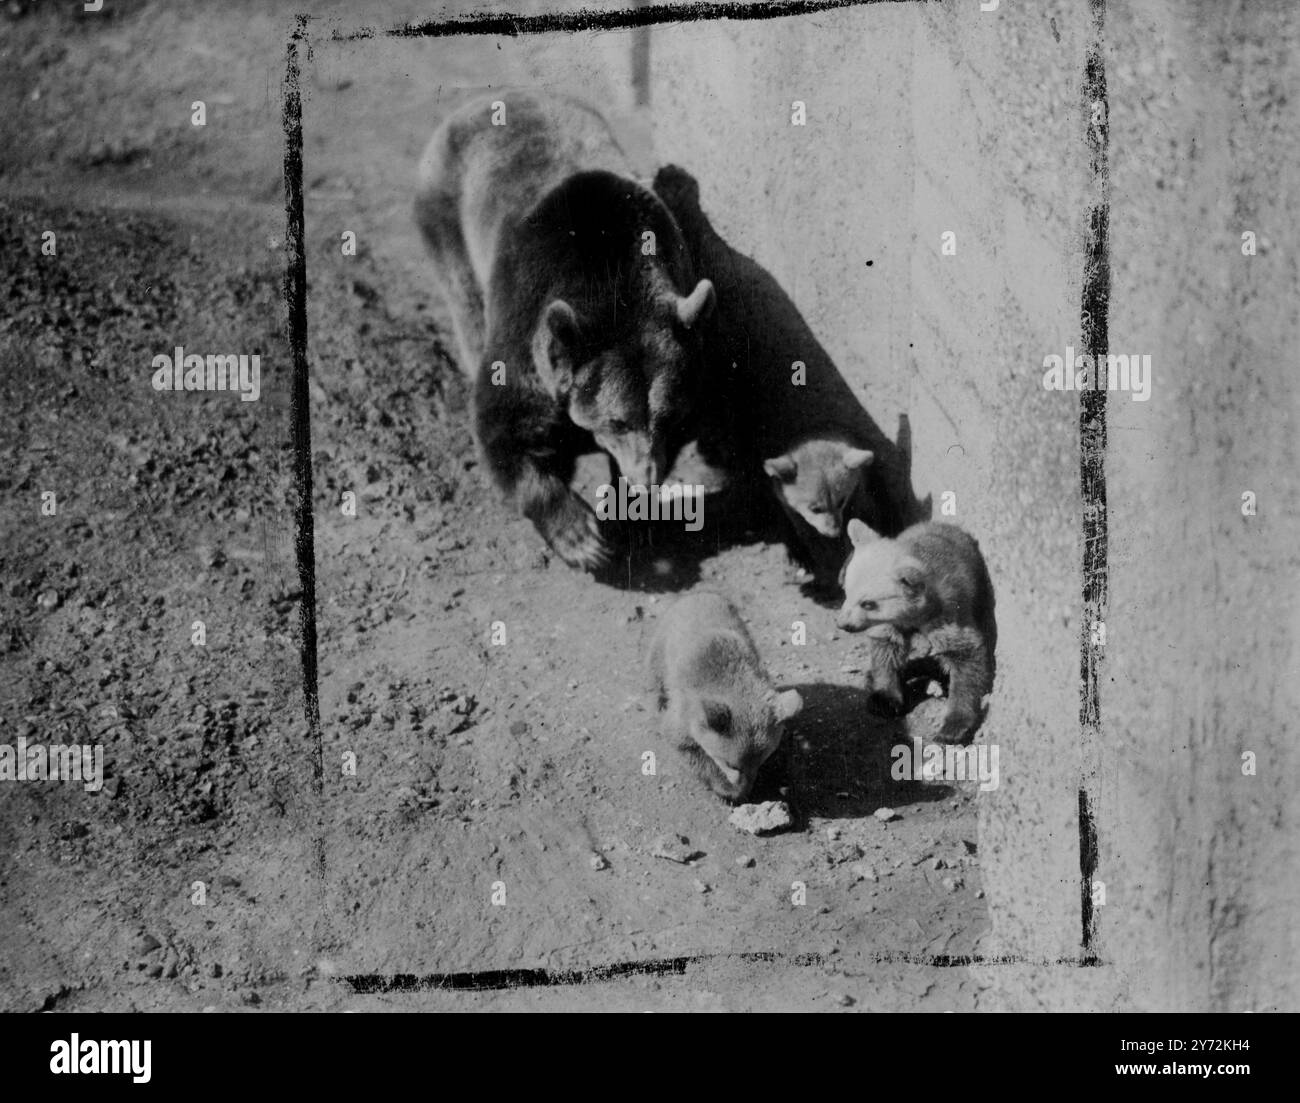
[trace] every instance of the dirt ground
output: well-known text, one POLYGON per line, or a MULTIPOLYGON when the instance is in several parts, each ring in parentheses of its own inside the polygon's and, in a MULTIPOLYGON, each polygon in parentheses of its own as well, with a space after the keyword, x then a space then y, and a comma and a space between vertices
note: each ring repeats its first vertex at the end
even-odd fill
MULTIPOLYGON (((896 730, 866 717, 854 642, 833 629, 833 611, 801 595, 774 535, 761 531, 686 566, 646 554, 624 587, 600 584, 552 559, 533 530, 486 491, 467 428, 466 394, 409 214, 415 162, 430 132, 464 87, 542 82, 590 39, 468 40, 451 49, 405 42, 377 60, 372 48, 317 45, 304 82, 312 426, 324 799, 316 801, 301 687, 288 354, 281 286, 285 262, 280 85, 292 5, 110 3, 103 19, 11 2, 0 21, 0 229, 11 261, 0 274, 0 388, 5 403, 0 550, 0 741, 103 743, 108 781, 99 794, 53 783, 0 786, 0 1009, 621 1009, 978 1010, 982 970, 914 963, 980 953, 987 930, 971 784, 897 786, 887 775, 896 730), (728 808, 682 774, 644 701, 643 653, 661 609, 690 585, 722 590, 737 601, 779 685, 798 687, 807 704, 791 733, 796 831, 754 839, 727 824, 728 808), (577 986, 359 993, 341 977, 589 967, 687 957, 681 972, 630 974, 577 986), (193 351, 261 354, 262 398, 153 392, 151 358, 180 344, 193 351), (651 855, 656 838, 680 833, 701 856, 687 866, 651 855), (207 126, 190 126, 195 99, 207 102, 207 126), (357 233, 358 255, 341 254, 342 231, 357 233), (54 490, 58 513, 41 516, 41 492, 54 490), (57 255, 41 255, 43 231, 57 233, 57 255), (790 643, 796 620, 807 622, 807 646, 790 643), (495 621, 506 625, 507 646, 489 643, 495 621), (642 774, 643 752, 656 752, 656 775, 642 774), (355 518, 339 508, 345 491, 357 496, 355 518), (192 644, 193 621, 205 622, 206 645, 192 644)), ((611 111, 635 151, 643 119, 611 111)))

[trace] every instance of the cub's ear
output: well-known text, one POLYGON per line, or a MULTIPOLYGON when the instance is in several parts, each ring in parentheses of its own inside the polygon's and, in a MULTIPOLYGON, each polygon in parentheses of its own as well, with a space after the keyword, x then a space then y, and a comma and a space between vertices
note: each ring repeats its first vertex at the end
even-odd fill
POLYGON ((845 558, 840 568, 837 580, 837 584, 840 591, 846 591, 846 581, 849 564, 852 562, 853 556, 852 550, 846 558, 845 558))
POLYGON ((896 570, 896 579, 909 597, 914 597, 920 594, 925 588, 925 571, 921 564, 913 560, 906 560, 896 570))
POLYGON ((781 479, 783 481, 791 481, 797 474, 797 464, 793 457, 785 454, 765 461, 763 465, 765 473, 772 477, 781 479))
POLYGON ((873 530, 858 518, 853 518, 848 522, 847 531, 850 539, 854 547, 860 547, 868 545, 881 538, 873 530))
POLYGON ((578 341, 577 318, 572 308, 562 300, 553 300, 544 310, 534 335, 532 346, 534 365, 545 387, 555 397, 567 392, 571 386, 577 359, 578 341))
POLYGON ((778 694, 776 700, 776 713, 778 720, 787 720, 795 716, 801 711, 803 704, 801 696, 797 691, 792 689, 778 694))
POLYGON ((731 712, 727 705, 717 701, 703 700, 701 706, 704 725, 719 735, 729 735, 731 726, 731 712))
POLYGON ((852 448, 845 451, 842 460, 843 465, 852 471, 869 465, 874 460, 874 453, 869 450, 852 448))
POLYGON ((708 279, 702 279, 688 296, 679 296, 676 303, 677 316, 685 327, 691 328, 708 317, 716 303, 716 294, 713 284, 708 279))

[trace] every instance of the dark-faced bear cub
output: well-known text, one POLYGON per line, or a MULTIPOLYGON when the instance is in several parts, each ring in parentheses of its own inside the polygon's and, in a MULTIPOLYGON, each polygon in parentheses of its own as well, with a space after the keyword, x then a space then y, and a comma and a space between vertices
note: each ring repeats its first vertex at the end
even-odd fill
POLYGON ((633 485, 658 485, 692 431, 702 371, 699 325, 714 304, 713 285, 696 279, 676 221, 654 193, 634 180, 626 158, 601 115, 575 100, 529 93, 499 92, 466 103, 437 129, 422 159, 415 217, 433 257, 438 285, 450 309, 463 368, 472 380, 473 434, 495 484, 569 565, 594 571, 609 561, 610 545, 591 508, 571 488, 575 459, 599 446, 633 485))

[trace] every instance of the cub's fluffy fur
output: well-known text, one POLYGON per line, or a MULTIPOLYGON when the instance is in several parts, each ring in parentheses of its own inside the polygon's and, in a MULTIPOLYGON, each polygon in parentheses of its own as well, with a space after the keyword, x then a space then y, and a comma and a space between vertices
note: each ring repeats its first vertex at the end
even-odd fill
POLYGON ((609 547, 592 510, 570 487, 576 457, 600 446, 633 484, 656 485, 689 435, 699 390, 700 344, 698 325, 712 307, 714 294, 709 280, 696 281, 675 219, 655 194, 632 179, 627 161, 604 120, 590 108, 572 99, 500 92, 472 101, 452 114, 434 134, 421 164, 416 220, 433 257, 438 285, 449 307, 464 370, 472 380, 475 436, 487 468, 497 485, 568 564, 594 570, 608 561, 609 547))
POLYGON ((867 631, 871 644, 866 689, 902 705, 902 683, 908 664, 924 659, 932 660, 948 678, 948 705, 940 736, 950 742, 968 741, 983 718, 985 696, 991 691, 995 670, 996 627, 992 584, 976 541, 956 525, 928 522, 909 527, 895 539, 881 538, 857 520, 849 522, 848 531, 854 550, 844 575, 845 600, 836 624, 847 631, 867 631))
POLYGON ((875 456, 871 451, 857 447, 846 437, 831 435, 824 437, 807 437, 794 444, 787 452, 764 461, 763 468, 786 515, 806 566, 813 572, 815 582, 828 589, 835 581, 849 547, 844 525, 851 517, 862 519, 871 515, 866 471, 875 456))
POLYGON ((771 683, 745 625, 730 604, 717 593, 705 592, 685 596, 668 610, 652 645, 649 658, 652 686, 668 737, 674 740, 698 776, 719 796, 738 802, 748 794, 760 768, 781 743, 785 722, 798 713, 803 704, 797 690, 777 691, 771 683))

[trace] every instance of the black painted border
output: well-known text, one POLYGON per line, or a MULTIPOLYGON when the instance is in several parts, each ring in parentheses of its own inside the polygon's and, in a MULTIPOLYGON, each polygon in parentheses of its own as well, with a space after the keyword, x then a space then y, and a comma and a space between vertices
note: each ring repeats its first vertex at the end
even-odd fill
MULTIPOLYGON (((283 168, 286 218, 286 265, 282 289, 287 311, 287 333, 292 362, 291 409, 295 478, 296 562, 301 595, 299 612, 304 708, 311 762, 312 816, 318 816, 323 794, 323 744, 318 688, 318 665, 312 461, 309 386, 306 265, 304 227, 302 101, 300 78, 302 50, 308 49, 308 18, 298 15, 286 46, 286 68, 282 89, 282 118, 285 136, 283 168)), ((313 832, 313 870, 324 889, 325 876, 325 844, 322 830, 313 832)))
MULTIPOLYGON (((868 955, 874 961, 945 967, 977 965, 1055 965, 1088 967, 1102 964, 1095 952, 1096 918, 1092 903, 1092 884, 1098 862, 1098 837, 1094 811, 1100 737, 1099 665, 1104 635, 1098 640, 1093 626, 1103 625, 1108 591, 1108 529, 1104 459, 1106 443, 1106 389, 1080 391, 1080 475, 1083 504, 1083 531, 1080 719, 1084 767, 1077 798, 1081 880, 1081 957, 1038 962, 1012 956, 986 958, 882 951, 868 955)), ((307 347, 306 276, 302 174, 302 108, 299 54, 309 47, 308 16, 298 15, 288 42, 283 97, 287 261, 284 288, 293 365, 292 408, 296 480, 297 563, 302 594, 300 613, 305 713, 312 754, 312 796, 323 798, 323 752, 318 689, 314 540, 307 347)), ((380 32, 370 28, 330 34, 330 42, 357 41, 377 37, 515 36, 538 33, 624 29, 698 20, 782 18, 879 3, 913 3, 917 0, 781 0, 752 4, 708 0, 687 7, 659 4, 612 12, 585 10, 527 16, 486 12, 448 21, 429 21, 380 32)), ((1109 243, 1109 111, 1103 53, 1106 0, 1089 0, 1094 31, 1085 66, 1082 96, 1094 199, 1088 210, 1081 313, 1083 350, 1096 362, 1107 353, 1110 282, 1109 243)), ((718 960, 806 965, 824 965, 821 955, 736 952, 617 963, 580 970, 511 969, 437 974, 350 975, 340 978, 358 993, 437 989, 472 990, 573 985, 631 975, 684 973, 688 966, 718 960)), ((325 874, 324 834, 316 832, 313 860, 323 885, 325 874)))
POLYGON ((753 3, 713 0, 702 0, 691 5, 649 4, 631 9, 608 11, 588 9, 530 15, 489 12, 471 14, 458 19, 443 21, 424 21, 382 31, 364 27, 352 32, 333 31, 329 41, 340 42, 379 37, 444 37, 458 35, 487 35, 511 37, 536 33, 594 31, 647 27, 659 24, 723 19, 754 20, 806 15, 871 4, 894 3, 914 3, 918 0, 759 0, 753 3))
POLYGON ((1097 388, 1080 390, 1079 423, 1083 537, 1080 712, 1082 773, 1078 795, 1078 818, 1081 882, 1081 946, 1085 959, 1094 956, 1098 917, 1092 902, 1093 881, 1098 868, 1099 846, 1096 815, 1101 735, 1099 670, 1104 644, 1104 627, 1108 594, 1108 523, 1104 458, 1107 440, 1107 391, 1101 383, 1102 366, 1108 350, 1108 323, 1110 288, 1109 232, 1109 114, 1104 57, 1105 0, 1090 0, 1093 34, 1086 61, 1082 97, 1090 164, 1092 201, 1087 216, 1084 277, 1081 302, 1082 346, 1097 367, 1097 388))

